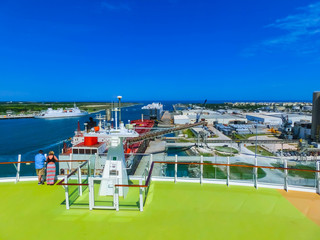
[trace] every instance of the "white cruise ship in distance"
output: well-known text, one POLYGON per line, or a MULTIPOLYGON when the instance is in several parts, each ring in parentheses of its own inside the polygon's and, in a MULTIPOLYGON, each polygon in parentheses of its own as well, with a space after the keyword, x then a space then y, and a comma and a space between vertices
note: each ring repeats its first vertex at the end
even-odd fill
POLYGON ((67 109, 60 108, 56 110, 49 108, 45 111, 43 111, 39 114, 34 117, 37 118, 62 118, 79 117, 88 115, 88 112, 80 110, 75 104, 73 108, 65 108, 67 109))

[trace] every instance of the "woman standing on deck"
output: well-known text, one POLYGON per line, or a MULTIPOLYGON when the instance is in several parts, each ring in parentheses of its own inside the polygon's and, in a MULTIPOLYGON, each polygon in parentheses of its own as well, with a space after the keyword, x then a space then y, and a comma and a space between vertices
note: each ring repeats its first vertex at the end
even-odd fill
POLYGON ((47 174, 46 179, 47 185, 54 185, 55 181, 56 169, 55 162, 58 161, 57 157, 55 156, 53 151, 51 151, 50 150, 49 155, 46 160, 47 164, 47 174))

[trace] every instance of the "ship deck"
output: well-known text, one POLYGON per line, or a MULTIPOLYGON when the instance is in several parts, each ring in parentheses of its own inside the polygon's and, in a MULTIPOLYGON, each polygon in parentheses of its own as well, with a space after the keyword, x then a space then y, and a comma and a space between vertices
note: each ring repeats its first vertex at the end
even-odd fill
POLYGON ((36 182, 19 182, 18 184, 10 183, 0 183, 1 194, 0 203, 0 240, 15 239, 99 239, 103 238, 108 239, 291 239, 319 239, 320 233, 320 196, 314 193, 286 192, 274 189, 259 188, 258 190, 250 187, 207 184, 160 182, 152 182, 146 204, 143 212, 124 210, 118 212, 111 210, 104 210, 74 209, 66 210, 64 203, 64 189, 60 186, 50 186, 42 185, 38 186, 36 182))

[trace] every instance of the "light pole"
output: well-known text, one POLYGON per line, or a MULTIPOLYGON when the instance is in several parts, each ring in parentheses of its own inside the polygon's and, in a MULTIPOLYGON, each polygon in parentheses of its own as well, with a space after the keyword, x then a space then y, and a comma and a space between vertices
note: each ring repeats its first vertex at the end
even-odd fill
POLYGON ((118 96, 117 99, 118 97, 118 102, 119 116, 119 126, 121 123, 121 102, 122 96, 118 96))

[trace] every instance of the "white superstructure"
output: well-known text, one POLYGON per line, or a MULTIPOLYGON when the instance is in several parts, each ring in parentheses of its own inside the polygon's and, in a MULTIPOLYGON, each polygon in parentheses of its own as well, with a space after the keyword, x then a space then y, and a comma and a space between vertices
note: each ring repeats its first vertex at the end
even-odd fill
POLYGON ((163 105, 160 103, 155 103, 153 102, 152 104, 148 104, 148 105, 142 107, 142 109, 156 109, 162 111, 163 111, 163 105))
POLYGON ((88 115, 88 112, 84 111, 81 111, 75 104, 73 108, 65 108, 67 109, 60 108, 56 110, 49 108, 46 111, 42 111, 40 114, 35 116, 35 118, 64 118, 75 117, 79 117, 88 115))
POLYGON ((152 119, 156 119, 160 120, 162 116, 163 112, 163 104, 159 103, 157 103, 153 102, 152 104, 148 104, 148 105, 142 107, 141 109, 146 111, 147 114, 145 115, 149 115, 149 118, 152 119))

